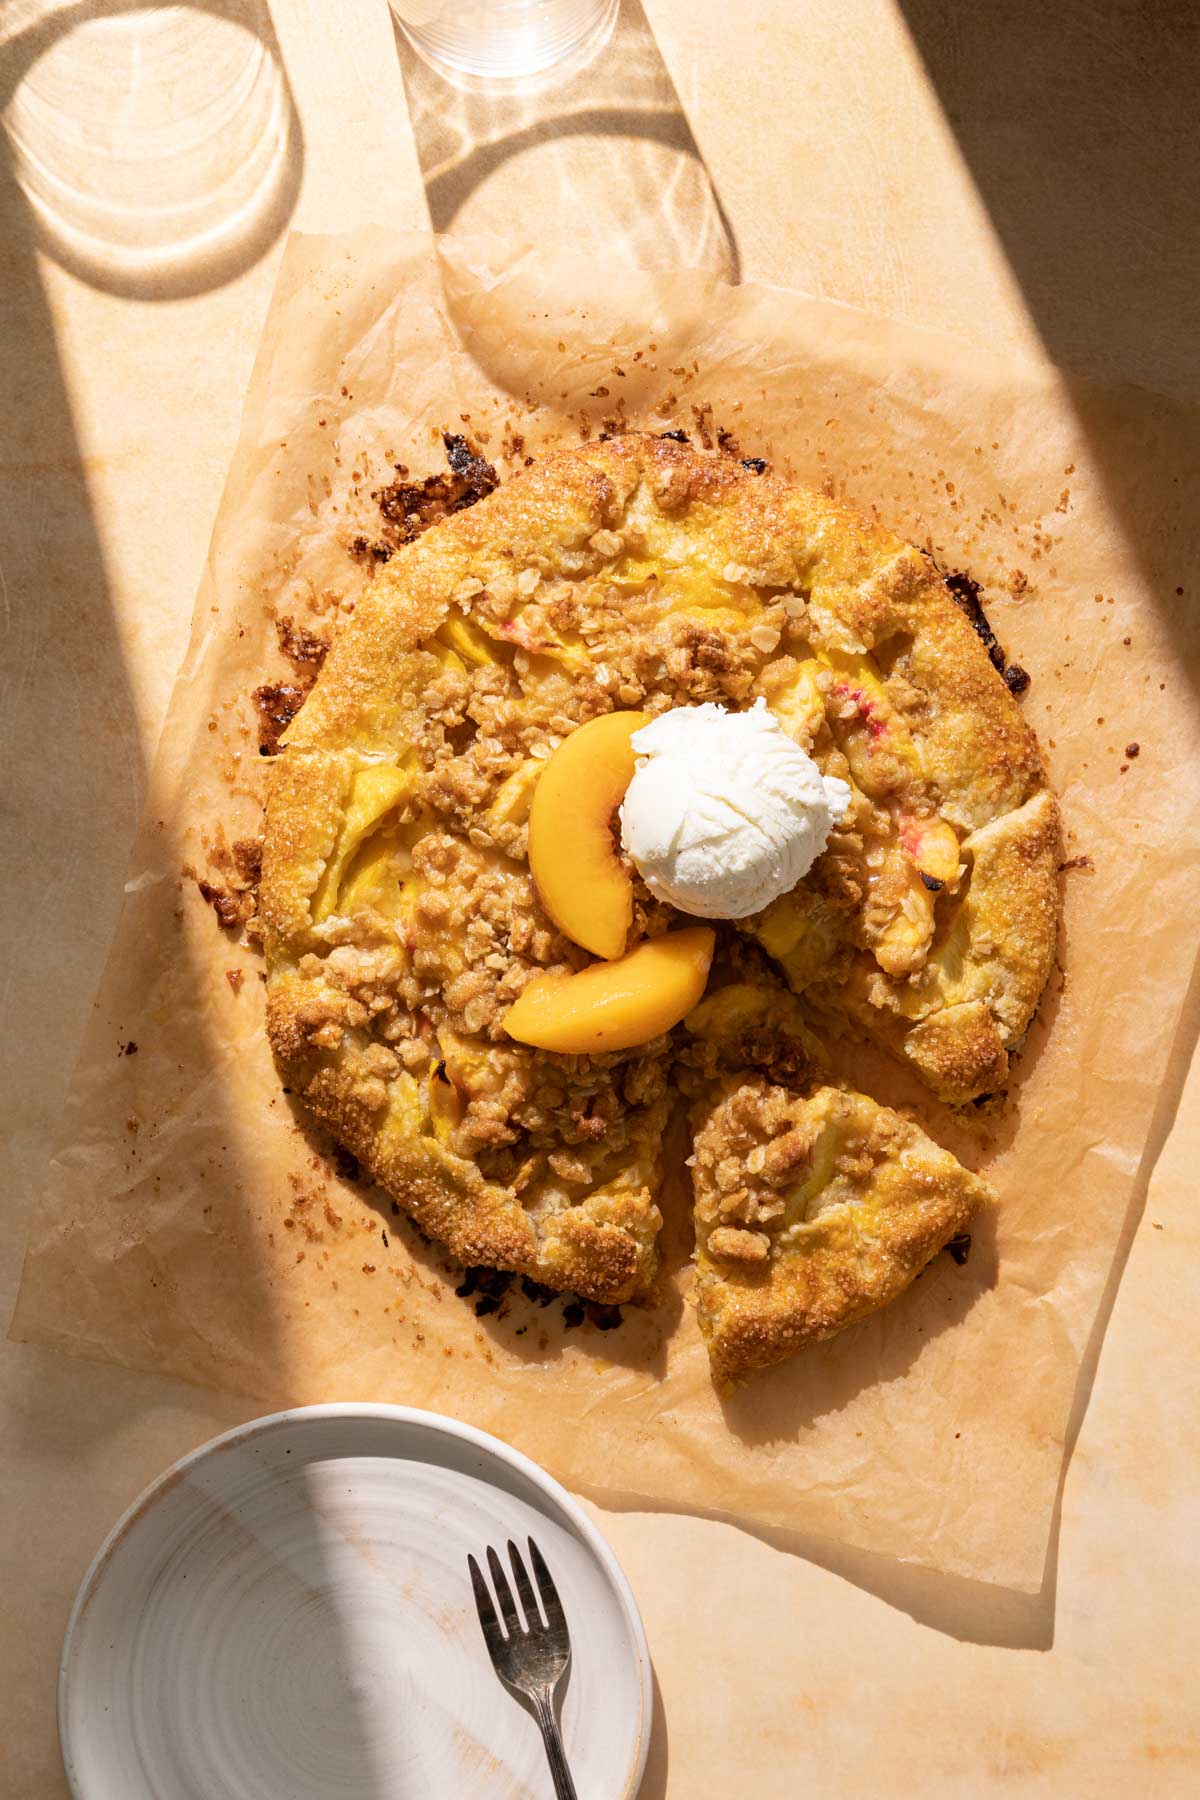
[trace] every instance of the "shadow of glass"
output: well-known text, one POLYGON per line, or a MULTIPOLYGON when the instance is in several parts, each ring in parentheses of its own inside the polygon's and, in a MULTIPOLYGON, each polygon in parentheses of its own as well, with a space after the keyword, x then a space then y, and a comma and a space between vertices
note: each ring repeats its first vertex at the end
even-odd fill
POLYGON ((609 42, 589 66, 551 91, 534 94, 477 94, 453 88, 421 60, 397 26, 396 41, 434 231, 494 234, 499 225, 520 240, 528 230, 549 231, 578 250, 592 248, 643 267, 697 267, 737 282, 741 266, 736 237, 694 137, 640 1, 624 0, 609 42))
POLYGON ((151 0, 20 0, 0 18, 0 106, 15 178, 24 195, 40 249, 93 287, 125 297, 149 299, 184 297, 222 285, 253 265, 285 228, 298 198, 304 159, 302 130, 265 0, 186 0, 170 7, 151 0))

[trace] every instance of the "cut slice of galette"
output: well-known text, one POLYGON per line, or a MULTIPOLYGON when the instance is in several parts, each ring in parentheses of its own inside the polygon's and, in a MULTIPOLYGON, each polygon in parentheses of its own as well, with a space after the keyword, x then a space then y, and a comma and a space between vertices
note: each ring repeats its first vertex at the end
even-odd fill
POLYGON ((695 1198, 696 1298, 699 1322, 717 1383, 731 1384, 833 1334, 894 1300, 947 1242, 963 1231, 975 1210, 993 1198, 990 1188, 908 1120, 859 1093, 821 1084, 800 1095, 763 1079, 731 1076, 693 1107, 692 1178, 695 1198))

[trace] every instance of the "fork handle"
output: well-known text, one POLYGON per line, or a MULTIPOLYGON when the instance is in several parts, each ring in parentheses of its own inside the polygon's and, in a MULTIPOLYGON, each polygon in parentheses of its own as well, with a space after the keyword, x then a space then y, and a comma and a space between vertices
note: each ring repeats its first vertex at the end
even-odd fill
POLYGON ((559 1728, 554 1711, 551 1693, 539 1690, 532 1695, 535 1714, 541 1732, 546 1753, 555 1786, 556 1800, 579 1800, 567 1762, 559 1728))

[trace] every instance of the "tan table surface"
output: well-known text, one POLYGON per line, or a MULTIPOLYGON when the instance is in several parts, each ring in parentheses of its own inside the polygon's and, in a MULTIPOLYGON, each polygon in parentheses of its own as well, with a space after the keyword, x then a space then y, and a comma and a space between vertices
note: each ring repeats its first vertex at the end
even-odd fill
MULTIPOLYGON (((658 203, 685 117, 722 200, 742 273, 930 324, 983 344, 1042 344, 1057 360, 1197 398, 1197 174, 1194 122, 1200 54, 1189 4, 964 7, 948 0, 646 0, 664 66, 643 65, 676 112, 634 171, 621 136, 521 138, 518 156, 483 158, 476 187, 434 183, 435 221, 643 251, 647 180, 658 203)), ((1062 1499, 1060 1534, 1043 1594, 1024 1598, 811 1544, 784 1543, 690 1516, 597 1512, 643 1608, 661 1695, 644 1797, 848 1795, 1182 1795, 1200 1790, 1196 1351, 1200 1277, 1192 1176, 1200 1150, 1200 1076, 1193 1069, 1133 1238, 1062 1499)), ((4 1057, 12 1166, 4 1185, 3 1304, 15 1293, 23 1230, 113 923, 144 776, 180 652, 281 243, 224 285, 186 299, 136 300, 100 292, 33 251, 25 206, 7 170, 0 174, 3 682, 7 833, 4 1057)), ((51 1800, 66 1793, 54 1732, 54 1675, 67 1608, 88 1558, 121 1509, 165 1463, 257 1409, 237 1398, 0 1345, 0 1794, 51 1800)), ((304 168, 293 224, 326 231, 373 219, 418 228, 430 219, 398 58, 384 0, 273 0, 274 24, 304 134, 304 168)), ((423 127, 426 163, 456 122, 423 127)))

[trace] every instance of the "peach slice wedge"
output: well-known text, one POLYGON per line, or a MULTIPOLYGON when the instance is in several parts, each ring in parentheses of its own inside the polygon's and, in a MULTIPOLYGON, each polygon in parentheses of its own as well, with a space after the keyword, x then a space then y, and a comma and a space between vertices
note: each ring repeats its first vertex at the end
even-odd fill
POLYGON ((933 819, 909 817, 902 820, 900 831, 901 843, 916 864, 927 887, 935 891, 948 885, 956 886, 960 865, 960 856, 958 840, 952 826, 940 818, 933 819))
POLYGON ((354 773, 345 812, 332 852, 313 896, 312 911, 314 920, 323 920, 335 910, 345 874, 352 859, 367 839, 412 790, 414 777, 411 770, 387 763, 364 765, 354 773))
POLYGON ((619 858, 612 821, 634 773, 635 755, 630 741, 634 732, 650 722, 647 713, 629 711, 600 715, 570 733, 546 762, 531 803, 528 833, 528 863, 542 906, 562 932, 590 953, 610 960, 623 956, 632 916, 633 896, 631 880, 619 858))
POLYGON ((699 1000, 706 985, 716 933, 709 927, 690 927, 647 940, 617 960, 594 963, 576 974, 540 976, 531 981, 503 1019, 504 1029, 514 1040, 559 1053, 598 1055, 637 1046, 674 1027, 699 1000))

